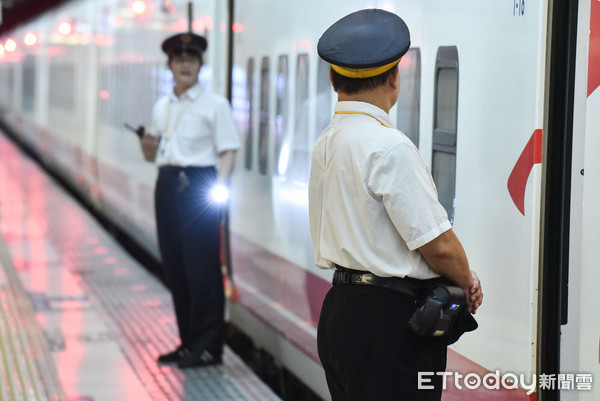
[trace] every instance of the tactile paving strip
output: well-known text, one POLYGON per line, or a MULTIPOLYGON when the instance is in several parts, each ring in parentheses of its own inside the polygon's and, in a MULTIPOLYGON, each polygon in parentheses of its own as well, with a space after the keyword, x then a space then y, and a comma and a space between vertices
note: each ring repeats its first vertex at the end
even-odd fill
MULTIPOLYGON (((42 233, 46 246, 55 249, 62 265, 72 273, 86 291, 90 301, 100 312, 115 339, 143 385, 154 400, 257 400, 266 401, 279 399, 243 363, 230 349, 226 347, 223 366, 181 371, 175 368, 157 365, 156 359, 159 354, 171 350, 177 343, 177 331, 170 296, 165 287, 126 253, 100 226, 97 222, 34 164, 25 158, 12 143, 0 135, 0 181, 9 180, 2 185, 18 185, 22 197, 17 203, 10 199, 12 191, 0 190, 0 204, 26 209, 27 213, 20 213, 24 220, 28 215, 43 214, 46 226, 42 233)), ((7 243, 28 262, 28 247, 19 240, 20 235, 13 235, 7 243)), ((22 221, 21 226, 27 229, 27 221, 22 221)))
POLYGON ((66 397, 59 382, 53 363, 48 345, 44 338, 42 330, 35 318, 35 314, 26 293, 23 289, 4 243, 0 237, 0 388, 0 400, 47 401, 66 401, 66 397))

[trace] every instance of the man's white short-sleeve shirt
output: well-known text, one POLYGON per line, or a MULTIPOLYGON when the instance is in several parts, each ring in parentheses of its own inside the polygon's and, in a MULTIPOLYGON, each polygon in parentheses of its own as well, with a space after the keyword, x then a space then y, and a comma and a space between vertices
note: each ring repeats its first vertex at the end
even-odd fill
POLYGON ((451 228, 446 211, 438 200, 437 191, 429 170, 416 148, 406 136, 395 128, 387 113, 374 105, 362 102, 337 102, 333 120, 316 142, 313 151, 309 185, 309 210, 311 235, 316 257, 316 265, 322 268, 333 268, 334 264, 357 270, 367 270, 381 277, 393 276, 426 279, 439 276, 426 263, 417 249, 451 228))
POLYGON ((204 167, 217 165, 218 154, 226 150, 237 150, 240 145, 239 135, 232 118, 231 108, 227 100, 222 96, 202 89, 200 84, 196 84, 178 97, 173 93, 161 97, 154 105, 152 116, 152 134, 161 136, 156 162, 158 166, 170 165, 183 167, 190 166, 204 167))

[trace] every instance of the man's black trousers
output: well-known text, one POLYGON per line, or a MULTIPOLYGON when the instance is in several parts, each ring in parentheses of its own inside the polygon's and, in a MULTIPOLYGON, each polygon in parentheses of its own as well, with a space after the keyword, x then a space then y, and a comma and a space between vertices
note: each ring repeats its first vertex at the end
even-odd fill
POLYGON ((407 323, 416 307, 414 298, 389 289, 369 285, 337 284, 328 292, 322 308, 318 329, 318 353, 324 368, 329 389, 333 401, 439 401, 441 397, 441 375, 423 375, 426 379, 421 387, 435 385, 434 390, 418 389, 418 372, 445 372, 447 347, 443 339, 423 339, 414 335, 407 323))
POLYGON ((224 333, 224 309, 225 301, 219 254, 219 237, 220 205, 214 203, 209 194, 216 181, 216 171, 214 167, 162 167, 159 172, 155 193, 155 204, 158 238, 164 271, 163 276, 172 294, 181 343, 195 352, 209 351, 214 357, 220 357, 223 351, 224 333))

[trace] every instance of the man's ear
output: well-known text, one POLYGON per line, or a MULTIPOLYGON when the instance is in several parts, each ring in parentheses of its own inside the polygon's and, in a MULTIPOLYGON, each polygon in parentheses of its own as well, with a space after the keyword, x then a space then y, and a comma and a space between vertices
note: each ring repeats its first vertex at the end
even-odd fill
POLYGON ((397 63, 397 65, 393 67, 393 68, 388 76, 388 78, 387 83, 392 86, 393 89, 398 89, 400 82, 399 68, 397 63))
POLYGON ((333 77, 333 69, 330 68, 329 73, 329 78, 333 89, 337 94, 337 90, 334 84, 333 77))

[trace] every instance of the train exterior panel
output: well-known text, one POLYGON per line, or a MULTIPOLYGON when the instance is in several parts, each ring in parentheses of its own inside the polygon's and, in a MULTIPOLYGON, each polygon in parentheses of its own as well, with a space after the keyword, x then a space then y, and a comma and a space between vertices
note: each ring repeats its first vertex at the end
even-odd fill
MULTIPOLYGON (((397 126, 413 140, 431 169, 442 201, 484 287, 485 302, 476 317, 481 327, 451 347, 448 370, 484 375, 488 373, 524 375, 526 383, 510 391, 461 388, 449 382, 449 396, 458 399, 528 399, 532 381, 541 383, 539 343, 543 325, 539 302, 546 205, 548 166, 547 138, 552 86, 550 63, 556 33, 552 18, 559 3, 540 0, 507 0, 488 2, 426 0, 418 2, 396 0, 296 1, 244 1, 194 0, 193 30, 208 36, 209 46, 200 78, 202 85, 226 96, 231 84, 233 113, 243 140, 232 185, 231 222, 231 257, 238 299, 230 304, 230 318, 322 397, 329 398, 316 352, 316 321, 332 272, 315 269, 308 227, 307 184, 312 144, 331 119, 336 99, 328 80, 329 65, 318 58, 315 46, 324 29, 343 16, 360 8, 377 7, 398 13, 411 29, 411 49, 400 63, 401 87, 399 102, 389 113, 397 126), (233 4, 233 25, 230 32, 227 21, 233 4), (228 59, 228 44, 233 46, 232 60, 228 59)), ((127 0, 94 1, 71 1, 0 39, 0 116, 48 165, 72 183, 87 200, 158 258, 152 203, 156 168, 143 160, 138 141, 122 124, 149 125, 153 100, 171 89, 171 77, 159 45, 171 33, 187 30, 186 1, 142 1, 147 8, 136 14, 127 0), (22 43, 28 32, 39 38, 31 47, 22 43), (17 50, 5 50, 8 39, 16 40, 17 50)), ((598 260, 600 166, 595 153, 600 122, 599 59, 600 12, 597 0, 564 3, 577 5, 574 70, 570 172, 569 285, 567 319, 562 323, 562 341, 556 345, 562 373, 550 384, 567 400, 597 400, 600 389, 589 377, 600 378, 600 329, 596 308, 600 298, 595 287, 600 278, 594 262, 598 260)))

